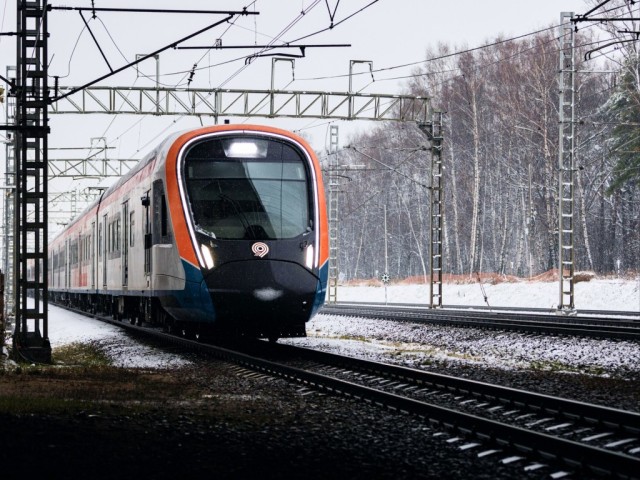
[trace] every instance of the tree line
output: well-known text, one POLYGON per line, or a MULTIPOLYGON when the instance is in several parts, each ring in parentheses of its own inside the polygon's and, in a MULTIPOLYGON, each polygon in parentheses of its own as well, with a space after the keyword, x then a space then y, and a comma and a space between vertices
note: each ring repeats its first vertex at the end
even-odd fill
MULTIPOLYGON (((530 277, 558 267, 558 81, 559 59, 557 31, 552 29, 519 40, 505 41, 499 38, 486 47, 456 54, 449 45, 440 45, 427 53, 427 59, 406 85, 407 94, 431 96, 434 108, 444 112, 444 142, 445 190, 444 229, 445 273, 474 275, 477 271, 530 277)), ((577 34, 576 146, 575 197, 575 269, 607 273, 638 272, 640 265, 640 210, 638 179, 640 175, 640 81, 637 42, 622 43, 623 53, 591 59, 597 40, 592 30, 584 29, 577 34)), ((339 270, 345 279, 377 277, 387 270, 392 278, 428 275, 430 231, 430 150, 425 136, 413 124, 387 123, 350 139, 349 146, 337 152, 339 164, 347 167, 325 173, 339 184, 339 270), (387 238, 385 249, 385 210, 387 238)))

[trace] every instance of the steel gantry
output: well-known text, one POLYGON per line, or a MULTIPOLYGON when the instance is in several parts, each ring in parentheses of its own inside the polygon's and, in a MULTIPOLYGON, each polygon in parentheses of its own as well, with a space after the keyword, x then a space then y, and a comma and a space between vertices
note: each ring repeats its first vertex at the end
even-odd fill
MULTIPOLYGON (((76 87, 61 87, 55 92, 59 100, 52 102, 48 95, 46 68, 46 47, 45 43, 46 13, 41 4, 20 1, 20 19, 34 24, 29 27, 23 26, 23 41, 19 42, 18 68, 16 85, 26 85, 16 88, 16 136, 14 142, 16 161, 15 213, 5 204, 5 214, 20 235, 14 237, 18 255, 12 255, 12 241, 5 241, 5 253, 8 264, 14 256, 15 273, 7 269, 9 283, 12 272, 16 291, 16 332, 23 347, 29 346, 33 358, 39 348, 44 361, 50 356, 46 308, 47 290, 46 286, 47 268, 46 248, 47 222, 47 165, 50 177, 120 176, 137 161, 132 159, 119 160, 90 158, 86 159, 54 159, 48 162, 47 135, 47 103, 49 114, 96 114, 184 115, 211 116, 218 122, 220 116, 314 118, 345 120, 395 121, 424 123, 430 116, 430 97, 383 94, 317 92, 272 90, 247 90, 217 89, 213 90, 111 87, 90 87, 67 96, 76 87), (36 304, 27 307, 26 292, 35 292, 36 304), (27 47, 34 52, 26 53, 27 47)), ((337 238, 334 237, 332 281, 333 289, 329 288, 330 298, 335 302, 337 289, 337 238)), ((335 192, 333 205, 332 228, 337 237, 337 192, 335 192)), ((13 157, 7 154, 7 188, 14 181, 9 163, 13 157)), ((337 152, 337 127, 335 127, 335 148, 337 152)))
POLYGON ((119 177, 125 174, 140 161, 137 159, 117 159, 109 158, 97 159, 55 159, 49 161, 49 178, 87 178, 94 177, 98 178, 119 177))
MULTIPOLYGON (((404 121, 425 122, 429 120, 429 97, 385 94, 373 94, 346 92, 341 93, 313 91, 212 89, 189 89, 146 87, 90 87, 59 100, 51 106, 50 114, 100 114, 179 115, 212 116, 216 122, 222 116, 297 118, 317 118, 341 120, 404 121)), ((77 89, 76 87, 60 87, 57 93, 59 97, 77 89)))

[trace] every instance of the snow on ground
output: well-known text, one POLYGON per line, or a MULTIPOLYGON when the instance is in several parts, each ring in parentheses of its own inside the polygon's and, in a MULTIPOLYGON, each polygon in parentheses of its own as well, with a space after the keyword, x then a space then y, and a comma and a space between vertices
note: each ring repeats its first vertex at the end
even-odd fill
MULTIPOLYGON (((559 282, 536 282, 523 281, 514 283, 480 284, 476 283, 464 284, 443 284, 443 305, 488 306, 483 296, 486 295, 489 306, 502 307, 523 307, 556 309, 559 301, 559 282)), ((574 301, 577 309, 597 310, 635 311, 640 313, 640 280, 608 279, 596 279, 586 282, 575 283, 574 301)), ((386 288, 387 302, 392 303, 429 303, 429 285, 391 285, 386 288)), ((345 287, 339 286, 337 295, 338 301, 362 301, 385 302, 385 288, 361 286, 345 287)))
MULTIPOLYGON (((513 369, 550 369, 599 375, 640 374, 640 343, 566 337, 551 337, 499 331, 490 332, 469 328, 411 324, 320 314, 307 324, 308 338, 281 340, 281 342, 312 346, 343 354, 397 361, 416 366, 435 361, 444 361, 513 369)), ((168 368, 188 364, 188 360, 139 343, 117 327, 70 312, 51 305, 49 309, 49 336, 53 347, 76 342, 99 341, 116 364, 125 367, 149 367, 168 368)), ((575 295, 577 308, 640 311, 640 296, 638 280, 599 280, 577 283, 575 295)), ((522 306, 554 309, 557 303, 558 282, 520 282, 482 285, 490 306, 522 306)), ((443 289, 445 305, 485 305, 482 290, 478 284, 446 284, 443 289)), ((424 285, 388 286, 387 297, 389 303, 428 303, 428 287, 424 285)), ((385 302, 384 287, 340 287, 337 294, 340 301, 385 302)))
POLYGON ((417 367, 435 362, 447 362, 459 365, 463 364, 502 369, 516 369, 560 371, 593 375, 626 377, 640 375, 640 345, 636 342, 607 340, 573 337, 554 337, 505 331, 489 331, 472 328, 409 323, 320 314, 310 321, 307 327, 308 337, 304 339, 289 339, 280 341, 303 346, 307 346, 345 355, 354 355, 368 359, 398 363, 417 367))
POLYGON ((164 352, 157 348, 145 345, 129 335, 117 326, 84 316, 58 307, 54 305, 49 305, 49 337, 53 350, 57 347, 78 342, 82 343, 97 341, 111 359, 114 365, 127 368, 172 368, 187 365, 191 362, 178 355, 164 352))

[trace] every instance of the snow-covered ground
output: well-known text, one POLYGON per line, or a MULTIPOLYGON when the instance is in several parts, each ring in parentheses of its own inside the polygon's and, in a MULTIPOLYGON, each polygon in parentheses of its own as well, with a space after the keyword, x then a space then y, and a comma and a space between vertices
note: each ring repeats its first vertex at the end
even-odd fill
POLYGON ((444 362, 457 365, 463 364, 502 369, 560 371, 594 375, 627 377, 640 375, 640 345, 636 342, 524 334, 510 331, 489 331, 472 328, 431 325, 414 325, 389 321, 320 314, 316 316, 307 326, 308 337, 303 339, 287 339, 280 342, 316 348, 335 353, 417 367, 435 362, 444 362))
POLYGON ((54 305, 49 305, 49 338, 53 349, 59 346, 76 343, 98 342, 112 360, 114 365, 124 367, 157 368, 171 368, 186 365, 191 363, 179 355, 164 352, 154 347, 142 344, 138 340, 133 338, 117 326, 99 321, 58 307, 54 305))
MULTIPOLYGON (((537 282, 521 281, 515 283, 481 284, 477 283, 461 284, 444 284, 442 289, 443 305, 487 306, 504 307, 524 307, 556 309, 559 301, 559 282, 537 282), (487 300, 483 299, 486 294, 487 300)), ((615 279, 594 279, 587 282, 579 282, 575 284, 574 300, 577 310, 611 310, 640 312, 640 279, 633 280, 615 279)), ((387 302, 392 303, 429 303, 429 285, 391 285, 386 288, 387 302)), ((337 301, 360 301, 385 302, 385 287, 352 286, 348 287, 338 286, 337 301)))
MULTIPOLYGON (((392 359, 416 366, 434 361, 444 361, 513 369, 551 369, 600 375, 635 374, 640 373, 640 343, 578 338, 528 335, 515 332, 487 332, 469 328, 409 324, 320 314, 307 325, 308 338, 284 340, 282 342, 313 346, 345 354, 388 360, 392 359)), ((145 367, 170 368, 190 363, 178 355, 166 353, 140 343, 115 326, 84 317, 51 305, 49 309, 49 336, 53 347, 76 342, 98 341, 117 365, 125 367, 145 367)), ((446 284, 443 289, 445 305, 485 305, 485 293, 490 306, 516 306, 554 308, 557 303, 558 287, 556 282, 521 282, 483 285, 484 293, 478 284, 446 284)), ((640 311, 640 294, 637 280, 594 280, 576 284, 576 308, 640 311)), ((428 287, 421 285, 387 287, 387 300, 391 303, 427 303, 428 287)), ((339 301, 385 302, 385 287, 341 287, 337 290, 339 301)))

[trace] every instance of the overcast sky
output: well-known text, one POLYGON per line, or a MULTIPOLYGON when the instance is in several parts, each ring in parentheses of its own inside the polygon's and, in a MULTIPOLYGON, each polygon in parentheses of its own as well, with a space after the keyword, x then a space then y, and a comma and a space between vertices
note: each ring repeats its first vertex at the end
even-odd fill
MULTIPOLYGON (((291 42, 322 30, 327 30, 296 42, 308 44, 351 44, 349 48, 307 48, 305 58, 295 60, 295 81, 290 68, 284 63, 276 69, 276 88, 292 90, 348 91, 349 60, 370 60, 375 70, 421 62, 427 50, 442 42, 459 47, 476 47, 499 36, 510 38, 558 24, 561 11, 584 13, 590 8, 584 0, 379 0, 372 4, 371 0, 258 0, 250 4, 250 0, 217 2, 194 0, 171 1, 167 0, 95 0, 95 7, 214 9, 240 10, 247 5, 260 15, 240 17, 189 41, 185 45, 210 45, 220 38, 223 45, 263 45, 272 42, 291 42)), ((168 133, 201 125, 199 119, 170 117, 52 115, 50 145, 54 147, 87 147, 93 137, 106 137, 115 158, 140 158, 168 133)), ((88 11, 85 16, 113 70, 135 59, 136 54, 150 53, 224 17, 218 15, 182 15, 100 12, 95 20, 88 11)), ((242 58, 248 50, 170 50, 160 57, 161 84, 186 86, 193 65, 197 64, 191 87, 269 89, 271 80, 271 58, 257 59, 247 66, 242 58)), ((77 12, 53 11, 50 15, 50 75, 60 76, 60 85, 77 86, 106 74, 109 69, 77 12)), ((388 79, 410 75, 414 66, 376 72, 374 83, 368 74, 354 78, 354 89, 370 93, 401 93, 404 81, 388 79)), ((329 123, 325 120, 269 120, 251 119, 253 123, 267 123, 304 133, 318 150, 323 149, 329 123)), ((152 81, 138 76, 133 69, 103 81, 100 85, 119 86, 151 86, 152 81)), ((7 65, 15 64, 15 45, 13 37, 0 36, 0 71, 5 75, 7 65)), ((2 32, 15 31, 15 0, 4 0, 0 10, 2 32)), ((355 125, 339 121, 341 145, 351 132, 376 126, 361 122, 355 125)), ((90 0, 69 0, 55 5, 91 7, 90 0)), ((148 62, 140 67, 143 73, 155 76, 155 64, 148 62)), ((4 149, 0 149, 0 169, 4 168, 4 149)), ((246 119, 232 117, 231 122, 242 122, 246 119)), ((298 53, 298 50, 285 50, 281 53, 298 53)), ((75 150, 65 156, 78 155, 75 150)), ((4 105, 0 117, 5 117, 4 105)))

